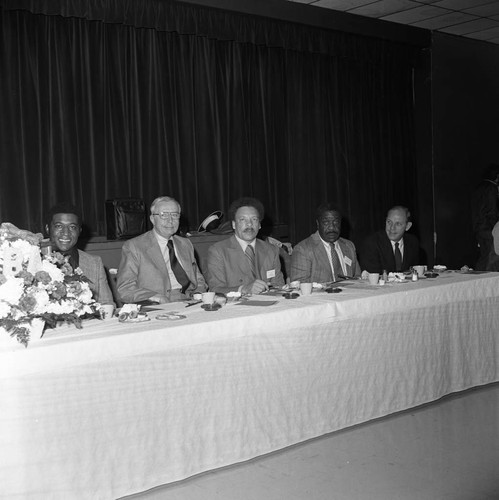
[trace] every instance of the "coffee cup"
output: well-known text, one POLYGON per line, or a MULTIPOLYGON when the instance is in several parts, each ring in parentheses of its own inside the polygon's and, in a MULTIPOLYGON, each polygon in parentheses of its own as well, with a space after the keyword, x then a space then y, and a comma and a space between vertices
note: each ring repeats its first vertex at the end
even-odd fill
POLYGON ((379 281, 379 278, 380 274, 378 273, 368 273, 368 280, 371 285, 377 285, 379 281))
POLYGON ((115 306, 112 304, 104 304, 102 305, 101 305, 99 310, 101 318, 102 320, 110 319, 113 317, 115 306))
POLYGON ((214 303, 218 305, 223 306, 227 303, 227 297, 223 294, 216 294, 214 299, 214 303))
POLYGON ((413 269, 416 270, 417 273, 419 277, 425 276, 424 275, 425 271, 426 273, 427 267, 423 265, 416 265, 418 266, 413 266, 413 269))
POLYGON ((302 295, 310 295, 312 292, 312 283, 300 283, 300 290, 302 295))
POLYGON ((206 292, 202 294, 202 300, 203 304, 210 305, 212 305, 215 299, 215 292, 206 292))

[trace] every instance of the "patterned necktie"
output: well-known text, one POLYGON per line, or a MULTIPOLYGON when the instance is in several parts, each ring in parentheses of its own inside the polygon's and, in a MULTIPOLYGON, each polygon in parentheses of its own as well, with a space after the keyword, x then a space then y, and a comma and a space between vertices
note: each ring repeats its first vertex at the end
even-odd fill
POLYGON ((395 271, 397 272, 401 272, 402 270, 402 257, 401 252, 399 248, 399 244, 397 241, 395 244, 394 256, 395 258, 395 271))
POLYGON ((331 251, 331 256, 333 268, 333 273, 334 275, 332 279, 337 280, 339 276, 343 273, 339 257, 334 243, 330 243, 331 251))
POLYGON ((253 279, 256 279, 257 275, 256 270, 256 264, 255 253, 254 249, 251 245, 247 245, 245 250, 245 254, 248 259, 250 266, 253 279))
POLYGON ((170 261, 170 265, 175 277, 181 286, 182 288, 181 290, 184 294, 190 283, 190 281, 184 269, 183 269, 176 256, 175 253, 172 240, 169 240, 167 245, 168 247, 170 261))

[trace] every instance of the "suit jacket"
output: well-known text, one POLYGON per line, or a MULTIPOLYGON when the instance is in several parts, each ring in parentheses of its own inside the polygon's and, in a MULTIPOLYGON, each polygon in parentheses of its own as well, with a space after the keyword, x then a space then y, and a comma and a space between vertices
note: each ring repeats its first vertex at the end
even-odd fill
MULTIPOLYGON (((362 247, 360 257, 362 268, 369 272, 377 272, 381 273, 384 269, 388 272, 395 272, 395 259, 392 245, 385 231, 381 230, 373 234, 366 239, 362 247)), ((403 237, 404 246, 404 250, 402 262, 402 270, 406 271, 412 266, 423 264, 420 260, 419 240, 415 236, 406 232, 403 237)))
MULTIPOLYGON (((333 281, 333 274, 326 250, 318 232, 316 232, 296 245, 291 256, 291 280, 294 281, 323 283, 333 281)), ((356 253, 355 245, 349 240, 340 237, 337 241, 344 256, 351 260, 351 265, 346 264, 347 276, 354 277, 358 277, 361 273, 356 253)))
MULTIPOLYGON (((171 285, 167 267, 158 242, 152 230, 123 243, 121 260, 118 271, 117 282, 117 289, 122 301, 128 303, 145 300, 155 295, 162 295, 170 299, 171 285)), ((191 282, 187 289, 184 298, 189 297, 194 292, 201 292, 206 291, 206 283, 203 276, 198 268, 195 258, 192 243, 186 238, 175 235, 172 238, 177 257, 191 282)))
MULTIPOLYGON (((231 237, 213 244, 208 250, 207 265, 207 278, 210 291, 225 293, 231 291, 237 291, 241 285, 248 285, 254 281, 251 271, 249 262, 234 234, 231 237)), ((258 278, 277 286, 284 286, 284 279, 281 270, 278 247, 256 238, 255 256, 258 278), (275 273, 274 277, 267 277, 273 272, 275 273)))
POLYGON ((114 304, 113 296, 107 280, 107 276, 103 265, 101 257, 92 255, 78 249, 79 259, 79 266, 84 276, 90 280, 90 289, 92 290, 94 299, 101 304, 114 304))

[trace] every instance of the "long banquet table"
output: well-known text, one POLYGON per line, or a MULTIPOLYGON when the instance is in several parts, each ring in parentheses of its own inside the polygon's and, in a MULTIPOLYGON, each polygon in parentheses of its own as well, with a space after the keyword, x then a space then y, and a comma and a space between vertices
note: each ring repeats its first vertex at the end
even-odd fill
POLYGON ((446 394, 499 380, 499 273, 473 274, 445 273, 436 279, 380 286, 348 281, 340 294, 317 293, 291 301, 280 297, 257 297, 278 302, 269 306, 230 304, 214 313, 176 303, 148 313, 152 321, 141 323, 119 323, 117 319, 88 322, 81 331, 67 326, 48 333, 41 341, 25 349, 14 342, 0 345, 0 497, 5 498, 110 499, 142 491, 208 470, 243 461, 317 436, 438 399, 446 394), (154 316, 163 311, 179 311, 188 317, 177 321, 160 321, 154 316))

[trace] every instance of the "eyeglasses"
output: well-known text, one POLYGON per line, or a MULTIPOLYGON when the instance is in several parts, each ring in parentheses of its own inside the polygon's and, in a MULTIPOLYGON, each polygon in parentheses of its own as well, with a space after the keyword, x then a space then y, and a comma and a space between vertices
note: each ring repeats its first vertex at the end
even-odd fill
POLYGON ((152 213, 152 215, 157 216, 164 220, 169 218, 173 220, 179 220, 181 216, 182 215, 178 212, 161 212, 159 213, 152 213))

